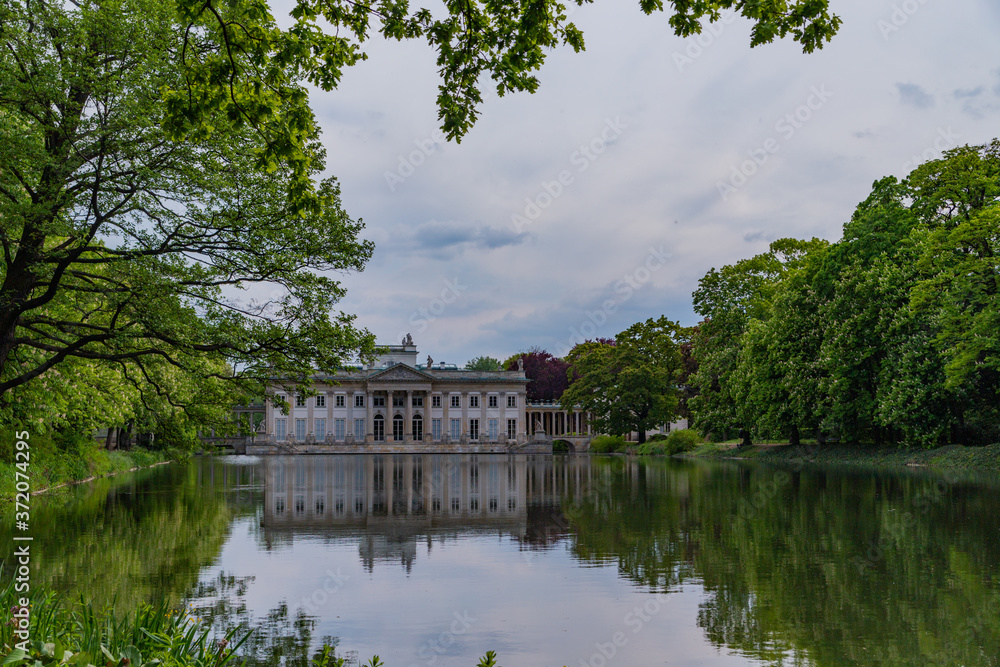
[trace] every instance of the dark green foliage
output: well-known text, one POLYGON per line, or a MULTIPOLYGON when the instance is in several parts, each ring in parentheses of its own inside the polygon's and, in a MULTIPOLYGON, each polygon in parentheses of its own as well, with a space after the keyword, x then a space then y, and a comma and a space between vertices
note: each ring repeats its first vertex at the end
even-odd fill
POLYGON ((682 373, 681 340, 686 338, 686 332, 676 323, 664 317, 641 322, 618 334, 613 343, 589 341, 575 346, 566 358, 573 381, 562 397, 563 404, 577 406, 590 413, 592 423, 599 432, 620 435, 637 432, 639 445, 644 442, 646 431, 671 421, 676 416, 680 400, 679 380, 682 373))
POLYGON ((1000 258, 1000 140, 987 145, 961 147, 917 168, 903 183, 890 176, 875 183, 869 197, 858 206, 838 243, 780 241, 766 254, 709 272, 694 295, 696 310, 705 318, 694 337, 693 356, 698 368, 689 378, 696 394, 690 402, 695 424, 703 433, 786 439, 795 445, 804 437, 845 442, 892 443, 930 447, 947 443, 986 444, 1000 440, 1000 258))

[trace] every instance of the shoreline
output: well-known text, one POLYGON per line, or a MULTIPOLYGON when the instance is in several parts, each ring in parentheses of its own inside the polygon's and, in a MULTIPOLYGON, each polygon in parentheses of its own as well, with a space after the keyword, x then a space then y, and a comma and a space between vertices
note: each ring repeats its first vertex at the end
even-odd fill
POLYGON ((116 470, 103 474, 90 476, 86 478, 70 480, 39 489, 32 490, 31 493, 35 495, 62 488, 76 485, 100 479, 113 477, 122 474, 147 469, 175 462, 171 459, 154 462, 148 465, 136 466, 126 469, 116 470))
POLYGON ((918 449, 889 446, 842 445, 838 444, 793 446, 785 443, 777 444, 755 445, 741 450, 734 445, 720 444, 706 444, 691 452, 677 455, 678 458, 691 459, 742 460, 775 463, 804 462, 814 464, 881 466, 904 468, 955 469, 974 471, 989 471, 1000 470, 1000 444, 978 447, 969 447, 961 445, 950 445, 929 449, 918 449))

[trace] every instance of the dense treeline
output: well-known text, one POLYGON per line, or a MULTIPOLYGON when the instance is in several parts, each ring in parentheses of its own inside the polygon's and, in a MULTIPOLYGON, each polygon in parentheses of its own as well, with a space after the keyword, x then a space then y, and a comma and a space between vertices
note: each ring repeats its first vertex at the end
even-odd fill
POLYGON ((947 443, 979 444, 1000 441, 1000 313, 998 309, 1000 233, 1000 140, 987 145, 959 147, 917 168, 902 182, 891 176, 876 182, 869 197, 857 207, 839 242, 778 240, 767 253, 707 273, 694 294, 695 309, 704 319, 693 334, 692 352, 697 368, 686 383, 698 394, 689 403, 698 428, 718 439, 781 437, 796 443, 801 437, 930 446, 947 443))

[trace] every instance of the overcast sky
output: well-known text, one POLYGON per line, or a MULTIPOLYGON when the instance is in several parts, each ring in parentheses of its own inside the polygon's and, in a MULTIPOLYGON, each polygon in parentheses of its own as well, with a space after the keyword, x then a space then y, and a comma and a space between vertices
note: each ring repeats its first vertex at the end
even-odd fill
POLYGON ((663 315, 687 325, 697 323, 690 296, 705 271, 765 251, 770 241, 783 237, 840 239, 841 227, 877 178, 906 175, 914 165, 956 145, 985 143, 1000 133, 1000 4, 994 0, 832 0, 845 25, 824 50, 807 56, 791 41, 749 49, 749 24, 740 18, 719 24, 699 39, 673 37, 664 14, 644 16, 635 2, 600 0, 570 16, 584 32, 588 49, 579 55, 564 47, 549 54, 538 93, 497 97, 487 82, 481 118, 462 143, 444 142, 437 128, 435 54, 421 43, 369 43, 369 60, 347 71, 338 90, 311 96, 328 152, 329 171, 341 180, 346 210, 366 223, 365 237, 375 242, 375 255, 364 272, 344 278, 349 295, 340 305, 383 343, 396 343, 409 331, 423 357, 460 364, 480 354, 503 358, 536 344, 560 356, 583 337, 612 336, 638 321, 663 315))

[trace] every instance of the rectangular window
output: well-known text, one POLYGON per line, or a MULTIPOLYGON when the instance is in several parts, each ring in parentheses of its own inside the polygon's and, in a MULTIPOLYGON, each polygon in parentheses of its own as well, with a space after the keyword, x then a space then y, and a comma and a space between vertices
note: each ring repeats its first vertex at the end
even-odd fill
POLYGON ((296 440, 301 441, 305 439, 306 433, 306 419, 295 419, 295 434, 296 440))
POLYGON ((494 395, 490 395, 488 398, 488 408, 498 408, 498 396, 494 395))
POLYGON ((488 421, 488 432, 489 440, 493 442, 497 441, 498 437, 498 429, 499 419, 495 418, 489 418, 488 421))
POLYGON ((441 406, 441 396, 439 395, 436 395, 432 396, 432 407, 435 408, 440 408, 441 406))
POLYGON ((346 419, 339 418, 335 420, 335 439, 339 441, 345 440, 346 419))
POLYGON ((432 436, 434 441, 440 441, 442 436, 442 419, 437 418, 432 420, 432 436))
POLYGON ((359 441, 363 441, 365 438, 365 418, 355 418, 354 421, 354 436, 355 440, 359 441))
POLYGON ((412 407, 417 408, 422 408, 424 404, 424 400, 422 396, 412 396, 412 407))
POLYGON ((453 440, 458 440, 461 436, 461 419, 450 419, 450 438, 453 440))
MULTIPOLYGON (((275 401, 285 401, 287 397, 283 394, 276 394, 275 397, 275 401)), ((287 415, 288 413, 286 408, 282 408, 280 411, 281 414, 287 415)))
POLYGON ((344 395, 335 395, 335 407, 340 408, 344 408, 346 403, 344 395))
POLYGON ((324 440, 326 437, 326 418, 316 418, 315 423, 314 433, 317 441, 324 440))
POLYGON ((315 399, 315 407, 326 407, 326 394, 318 394, 315 399))
POLYGON ((401 396, 393 396, 393 407, 405 407, 405 398, 401 396))
POLYGON ((373 407, 385 407, 386 400, 386 396, 373 396, 373 407))
POLYGON ((478 440, 479 436, 479 419, 473 418, 469 420, 469 438, 472 440, 478 440))
POLYGON ((284 441, 287 436, 286 423, 287 419, 275 419, 275 433, 277 441, 284 441))
POLYGON ((453 395, 449 398, 451 399, 450 403, 452 408, 461 408, 461 395, 453 395))
POLYGON ((479 407, 479 395, 475 394, 469 395, 469 408, 475 408, 479 407))
POLYGON ((305 397, 301 395, 297 395, 295 401, 295 406, 298 407, 305 407, 306 405, 306 401, 305 397))
POLYGON ((365 394, 356 394, 354 397, 354 407, 361 408, 365 407, 365 394))
POLYGON ((516 394, 514 395, 507 395, 506 399, 506 403, 508 408, 517 408, 517 398, 516 394))
POLYGON ((517 434, 517 419, 507 419, 507 436, 508 440, 516 440, 517 434))

